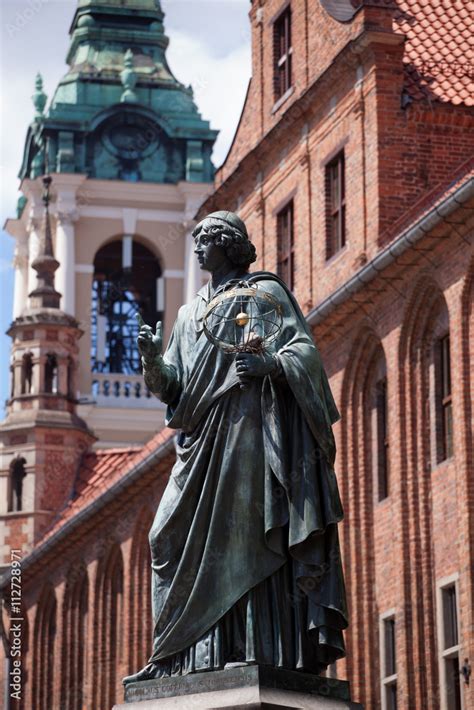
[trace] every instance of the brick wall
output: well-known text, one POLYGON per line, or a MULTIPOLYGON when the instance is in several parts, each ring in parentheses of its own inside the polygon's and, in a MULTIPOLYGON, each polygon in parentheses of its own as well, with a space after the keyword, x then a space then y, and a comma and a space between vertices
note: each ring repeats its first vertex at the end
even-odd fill
MULTIPOLYGON (((389 611, 395 614, 398 700, 399 708, 446 708, 448 700, 441 655, 439 584, 457 576, 460 640, 459 658, 474 657, 472 634, 473 492, 471 423, 472 367, 468 338, 472 336, 472 250, 473 202, 451 216, 371 283, 336 308, 314 330, 343 419, 335 426, 338 445, 337 473, 346 513, 341 533, 351 618, 347 639, 348 659, 338 663, 338 676, 350 678, 354 696, 369 709, 381 707, 380 617, 389 611), (454 421, 454 458, 437 463, 433 383, 433 344, 438 331, 450 327, 454 421), (382 360, 385 364, 388 390, 390 494, 379 502, 374 464, 370 388, 382 360)), ((414 99, 407 84, 405 40, 388 7, 363 8, 348 25, 331 20, 318 3, 294 3, 294 90, 276 110, 272 103, 271 20, 285 4, 269 1, 252 4, 253 74, 249 95, 232 149, 216 178, 216 191, 200 209, 200 217, 213 209, 235 209, 246 222, 260 258, 254 268, 277 269, 276 215, 287 200, 293 199, 296 248, 296 296, 306 313, 343 286, 403 230, 409 229, 450 191, 472 177, 473 128, 472 111, 461 98, 451 101, 425 90, 424 98, 414 99), (326 260, 325 165, 341 148, 345 151, 347 245, 330 260, 326 260)), ((473 702, 471 687, 463 685, 464 708, 473 702)))

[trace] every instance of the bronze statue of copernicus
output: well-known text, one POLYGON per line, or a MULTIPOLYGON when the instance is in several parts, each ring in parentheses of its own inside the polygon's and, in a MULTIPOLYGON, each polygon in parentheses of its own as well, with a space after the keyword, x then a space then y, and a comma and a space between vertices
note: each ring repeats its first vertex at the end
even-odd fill
POLYGON ((344 654, 343 630, 348 624, 337 528, 343 514, 334 470, 335 444, 331 426, 339 417, 319 354, 299 306, 284 282, 268 271, 248 272, 257 255, 241 219, 234 213, 221 211, 208 215, 194 230, 195 252, 201 268, 210 272, 211 278, 190 303, 180 308, 166 352, 162 353, 161 323, 155 330, 142 323, 138 339, 146 384, 167 406, 167 424, 178 431, 177 458, 150 532, 154 626, 153 648, 147 667, 124 679, 125 683, 254 663, 318 673, 344 654), (275 340, 260 352, 225 353, 206 338, 202 322, 209 301, 241 284, 258 287, 278 301, 281 311, 281 327, 275 340))

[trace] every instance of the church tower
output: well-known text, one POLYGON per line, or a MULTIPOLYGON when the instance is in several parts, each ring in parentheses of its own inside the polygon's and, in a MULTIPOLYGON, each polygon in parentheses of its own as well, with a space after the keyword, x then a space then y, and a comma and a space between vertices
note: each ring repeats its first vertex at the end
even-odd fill
MULTIPOLYGON (((83 332, 80 341, 70 332, 78 348, 74 388, 78 413, 97 437, 97 447, 143 443, 164 424, 164 406, 144 388, 135 341, 137 333, 136 313, 140 312, 149 325, 163 319, 166 340, 180 305, 194 295, 202 281, 193 257, 191 234, 195 211, 212 189, 213 169, 211 154, 217 134, 199 114, 191 89, 174 78, 166 59, 167 38, 163 26, 164 15, 158 0, 79 0, 70 29, 71 42, 67 58, 68 70, 48 103, 39 74, 33 97, 35 115, 27 134, 20 175, 22 182, 17 218, 8 220, 6 228, 16 241, 13 339, 23 338, 15 324, 33 307, 37 276, 34 266, 41 246, 42 175, 51 174, 51 231, 57 267, 55 282, 62 312, 77 323, 83 332)), ((14 366, 21 372, 13 352, 14 366)))
POLYGON ((43 180, 44 220, 34 226, 39 236, 38 252, 30 267, 36 275, 36 282, 29 296, 29 304, 13 322, 9 330, 12 341, 11 368, 11 392, 7 407, 7 417, 0 427, 0 543, 3 548, 0 563, 9 563, 9 549, 13 544, 28 552, 70 497, 75 477, 83 452, 93 444, 95 438, 84 421, 77 416, 77 403, 75 396, 79 349, 78 342, 83 332, 75 318, 59 309, 60 295, 55 288, 55 273, 60 263, 54 258, 49 207, 51 178, 47 176, 43 180))

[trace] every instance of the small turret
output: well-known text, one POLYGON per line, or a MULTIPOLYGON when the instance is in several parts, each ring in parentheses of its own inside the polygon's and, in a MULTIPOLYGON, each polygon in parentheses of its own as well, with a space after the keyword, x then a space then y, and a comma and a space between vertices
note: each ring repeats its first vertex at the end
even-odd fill
POLYGON ((3 482, 3 490, 0 486, 0 537, 9 537, 20 525, 26 550, 31 549, 69 499, 82 452, 88 449, 95 439, 84 421, 77 416, 76 379, 79 349, 78 344, 82 332, 76 319, 60 310, 60 295, 55 288, 55 273, 60 263, 54 257, 52 228, 49 209, 50 203, 51 178, 45 175, 42 179, 43 189, 44 218, 38 254, 31 265, 37 274, 37 286, 30 294, 31 306, 14 320, 8 332, 12 339, 11 366, 11 394, 7 404, 7 417, 0 427, 0 478, 3 482))

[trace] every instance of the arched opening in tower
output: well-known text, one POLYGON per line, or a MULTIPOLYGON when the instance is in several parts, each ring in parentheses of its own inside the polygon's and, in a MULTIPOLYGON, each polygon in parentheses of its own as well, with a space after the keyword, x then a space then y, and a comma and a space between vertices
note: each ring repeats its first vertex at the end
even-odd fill
POLYGON ((135 374, 141 372, 141 362, 135 339, 138 334, 137 313, 141 314, 145 321, 153 325, 163 318, 164 306, 164 284, 160 263, 153 253, 144 245, 128 236, 124 236, 107 244, 97 252, 94 262, 94 272, 92 294, 91 343, 91 356, 92 372, 135 374))
POLYGON ((32 394, 33 363, 33 357, 31 353, 25 353, 22 358, 21 373, 21 394, 32 394))
POLYGON ((45 380, 44 389, 46 393, 56 394, 58 391, 58 364, 57 360, 56 355, 49 353, 46 358, 45 369, 45 380))
POLYGON ((27 462, 25 458, 19 455, 18 455, 10 462, 10 479, 9 484, 8 507, 8 512, 18 512, 23 510, 23 481, 27 474, 25 466, 27 462))

